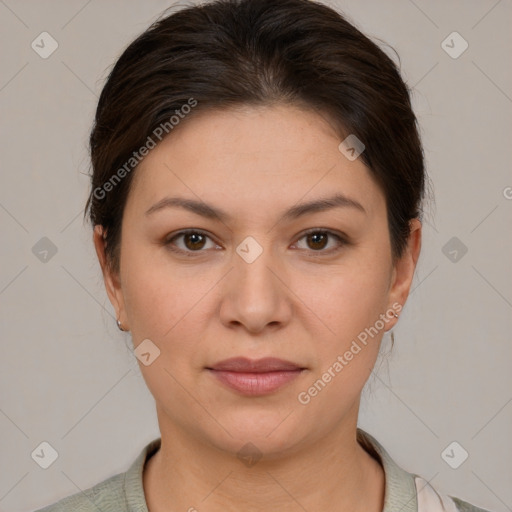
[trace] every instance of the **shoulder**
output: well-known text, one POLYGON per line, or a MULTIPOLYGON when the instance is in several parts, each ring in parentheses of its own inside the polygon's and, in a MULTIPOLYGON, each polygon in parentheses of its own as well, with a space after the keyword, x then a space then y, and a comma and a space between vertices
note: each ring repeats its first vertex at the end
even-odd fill
POLYGON ((44 508, 40 509, 34 512, 98 512, 98 510, 105 512, 113 511, 120 512, 127 511, 124 489, 124 472, 111 477, 101 482, 90 488, 62 499, 55 503, 44 508))
POLYGON ((467 502, 455 497, 439 493, 424 479, 414 474, 414 476, 417 492, 418 512, 490 512, 486 510, 475 506, 467 502))
POLYGON ((490 512, 486 509, 483 509, 461 500, 455 497, 451 497, 451 498, 455 503, 457 507, 457 510, 461 512, 490 512))
POLYGON ((154 454, 160 448, 161 438, 153 440, 144 447, 127 471, 123 473, 119 473, 106 479, 92 487, 74 494, 35 512, 127 512, 135 510, 147 512, 143 486, 143 471, 146 460, 154 454))
POLYGON ((372 436, 358 427, 357 432, 357 440, 365 450, 380 461, 385 473, 385 500, 383 512, 394 512, 398 510, 402 512, 490 512, 455 497, 440 493, 428 482, 420 476, 409 472, 398 466, 381 444, 372 436))

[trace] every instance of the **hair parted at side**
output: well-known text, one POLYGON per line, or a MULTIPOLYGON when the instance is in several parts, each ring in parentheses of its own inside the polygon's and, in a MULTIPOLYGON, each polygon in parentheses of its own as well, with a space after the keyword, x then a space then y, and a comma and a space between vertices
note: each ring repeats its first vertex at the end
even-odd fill
POLYGON ((188 122, 199 112, 248 105, 288 104, 313 109, 332 120, 342 139, 352 133, 364 143, 366 149, 360 156, 385 195, 393 258, 401 256, 408 240, 410 220, 420 216, 426 181, 423 152, 416 119, 411 106, 410 91, 393 61, 374 43, 341 15, 328 6, 308 0, 217 0, 181 10, 160 18, 127 47, 115 64, 100 95, 90 139, 90 149, 92 169, 91 188, 85 211, 93 225, 102 225, 105 231, 107 257, 112 269, 119 270, 122 216, 136 167, 130 172, 126 165, 151 134, 193 100, 195 105, 182 122, 188 122), (107 187, 118 172, 123 168, 122 179, 107 187))

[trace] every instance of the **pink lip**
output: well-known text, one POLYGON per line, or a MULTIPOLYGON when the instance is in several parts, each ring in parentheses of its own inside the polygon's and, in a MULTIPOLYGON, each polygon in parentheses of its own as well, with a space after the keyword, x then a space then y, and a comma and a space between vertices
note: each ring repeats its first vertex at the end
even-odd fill
POLYGON ((267 394, 275 391, 301 374, 303 368, 291 362, 275 358, 265 358, 257 360, 252 360, 245 358, 232 358, 216 364, 213 367, 207 368, 213 375, 230 388, 245 395, 254 396, 267 394))

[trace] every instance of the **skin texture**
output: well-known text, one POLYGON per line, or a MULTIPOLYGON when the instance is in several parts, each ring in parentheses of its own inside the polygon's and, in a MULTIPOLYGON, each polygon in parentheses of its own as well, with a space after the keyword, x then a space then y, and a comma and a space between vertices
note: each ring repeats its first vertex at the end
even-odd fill
POLYGON ((285 105, 204 112, 178 126, 138 167, 123 217, 120 270, 113 273, 106 262, 101 227, 95 227, 94 241, 110 300, 125 330, 131 330, 134 346, 149 338, 161 352, 150 366, 138 365, 155 400, 163 446, 146 464, 144 486, 150 512, 186 510, 216 511, 321 510, 382 511, 385 478, 381 467, 355 440, 360 395, 376 360, 382 335, 398 321, 394 317, 305 405, 297 399, 349 349, 353 340, 395 304, 405 304, 421 247, 421 225, 418 219, 411 220, 411 233, 405 255, 393 264, 384 195, 361 160, 350 161, 337 149, 341 139, 326 119, 314 112, 285 105), (256 359, 273 356, 291 361, 306 369, 296 378, 270 395, 248 397, 228 389, 205 368, 235 355, 256 359), (364 212, 352 207, 333 208, 290 220, 279 220, 284 211, 297 204, 331 196, 338 192, 362 204, 364 212), (225 211, 232 218, 219 222, 176 207, 145 213, 153 204, 170 195, 199 200, 225 211), (235 249, 250 235, 264 251, 251 264, 242 259, 235 249), (248 441, 257 447, 263 457, 249 468, 235 456, 248 441), (347 238, 345 245, 332 237, 315 241, 303 233, 312 227, 341 233, 347 238), (165 245, 178 231, 192 228, 206 232, 207 238, 180 237, 165 245), (173 253, 172 246, 192 255, 173 253))

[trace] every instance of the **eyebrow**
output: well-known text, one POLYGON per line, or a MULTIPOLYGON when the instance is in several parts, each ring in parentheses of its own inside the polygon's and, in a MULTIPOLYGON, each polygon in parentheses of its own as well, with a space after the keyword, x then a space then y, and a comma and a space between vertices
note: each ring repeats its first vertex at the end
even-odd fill
MULTIPOLYGON (((295 205, 282 214, 280 221, 290 221, 311 213, 315 213, 325 211, 333 208, 344 207, 352 208, 366 214, 366 210, 359 202, 340 193, 333 196, 295 205)), ((216 220, 224 223, 230 220, 231 216, 222 210, 206 203, 192 199, 177 197, 166 197, 153 205, 146 211, 146 215, 150 215, 163 209, 176 207, 183 208, 191 212, 209 219, 216 220)))

